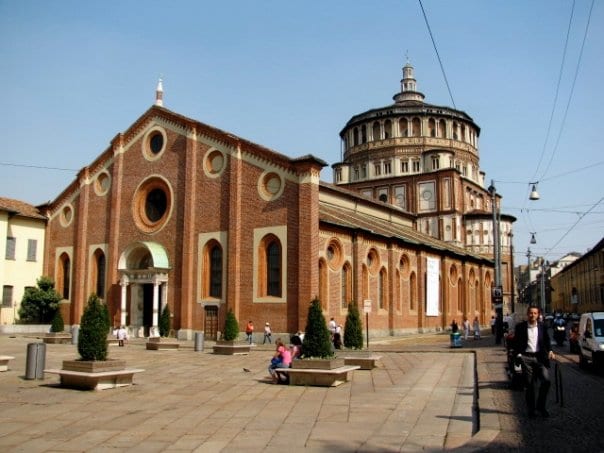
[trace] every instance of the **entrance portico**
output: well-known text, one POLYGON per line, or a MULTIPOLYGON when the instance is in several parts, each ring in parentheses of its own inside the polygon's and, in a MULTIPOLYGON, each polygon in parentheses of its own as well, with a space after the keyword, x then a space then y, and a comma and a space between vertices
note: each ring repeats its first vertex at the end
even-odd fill
POLYGON ((121 296, 120 301, 120 324, 129 328, 133 335, 140 336, 159 337, 159 314, 167 302, 168 294, 168 272, 170 267, 166 251, 161 245, 153 242, 136 242, 127 247, 120 257, 118 268, 120 275, 121 296))

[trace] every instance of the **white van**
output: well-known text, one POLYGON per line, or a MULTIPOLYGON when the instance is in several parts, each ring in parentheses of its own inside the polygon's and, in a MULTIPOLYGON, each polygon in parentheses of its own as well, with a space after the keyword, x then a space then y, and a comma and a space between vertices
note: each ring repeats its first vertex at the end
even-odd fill
POLYGON ((582 314, 579 323, 579 347, 580 365, 584 366, 591 361, 595 368, 604 367, 604 312, 592 312, 582 314))

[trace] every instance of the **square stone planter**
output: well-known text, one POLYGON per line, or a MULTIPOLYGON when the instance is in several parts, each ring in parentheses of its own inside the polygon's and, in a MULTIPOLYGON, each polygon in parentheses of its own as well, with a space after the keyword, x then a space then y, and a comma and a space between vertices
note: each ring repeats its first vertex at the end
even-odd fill
POLYGON ((126 364, 125 360, 115 360, 95 361, 73 360, 64 360, 62 370, 82 372, 93 373, 122 370, 126 368, 126 364))
POLYGON ((70 344, 72 339, 72 335, 67 333, 61 332, 51 332, 47 334, 42 338, 44 343, 49 344, 70 344))
POLYGON ((45 373, 55 374, 59 375, 61 386, 82 390, 100 390, 120 387, 132 385, 134 374, 145 371, 141 369, 125 369, 125 361, 121 360, 91 361, 75 360, 63 361, 63 369, 52 369, 44 370, 45 373))
POLYGON ((214 354, 227 355, 242 355, 249 354, 250 350, 250 345, 247 343, 241 343, 233 341, 228 341, 223 340, 217 341, 213 348, 214 354))
POLYGON ((295 369, 318 369, 327 370, 337 368, 344 366, 344 358, 316 359, 309 358, 307 359, 296 360, 292 361, 291 367, 295 369))

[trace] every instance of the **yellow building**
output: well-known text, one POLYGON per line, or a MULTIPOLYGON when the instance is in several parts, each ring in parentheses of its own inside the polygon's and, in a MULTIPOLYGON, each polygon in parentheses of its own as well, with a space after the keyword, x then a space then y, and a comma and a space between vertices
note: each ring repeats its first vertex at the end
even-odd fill
POLYGON ((37 208, 21 201, 0 197, 0 236, 7 239, 0 242, 0 279, 2 287, 2 297, 0 307, 0 325, 15 324, 25 288, 36 286, 36 282, 43 272, 43 258, 46 222, 46 218, 40 214, 37 208))

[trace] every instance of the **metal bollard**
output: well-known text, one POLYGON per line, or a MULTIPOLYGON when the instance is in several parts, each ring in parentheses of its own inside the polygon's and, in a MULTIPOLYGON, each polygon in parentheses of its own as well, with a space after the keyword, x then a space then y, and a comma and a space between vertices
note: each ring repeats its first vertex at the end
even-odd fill
POLYGON ((72 345, 76 345, 78 344, 79 330, 79 325, 73 325, 72 328, 72 334, 71 343, 72 345))
POLYGON ((46 343, 31 343, 27 345, 26 372, 25 379, 44 379, 45 358, 46 350, 46 343))
POLYGON ((204 347, 204 333, 203 331, 201 332, 195 332, 195 336, 194 349, 196 351, 203 351, 204 347))

